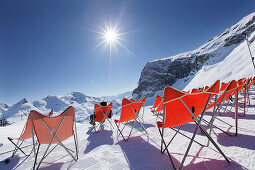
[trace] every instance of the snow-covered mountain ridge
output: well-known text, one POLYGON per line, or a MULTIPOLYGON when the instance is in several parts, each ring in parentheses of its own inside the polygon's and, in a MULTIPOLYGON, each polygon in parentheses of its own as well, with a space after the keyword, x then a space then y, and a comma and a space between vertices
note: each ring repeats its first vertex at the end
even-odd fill
POLYGON ((66 109, 70 105, 74 106, 76 113, 76 121, 81 122, 88 119, 88 116, 94 112, 94 104, 98 104, 102 101, 105 101, 109 103, 113 102, 113 114, 119 113, 119 109, 121 105, 122 97, 131 98, 131 92, 128 92, 114 96, 110 96, 98 97, 88 96, 80 92, 72 92, 62 96, 48 96, 38 101, 32 101, 30 102, 25 98, 16 103, 12 105, 8 104, 0 104, 0 118, 5 118, 11 123, 21 120, 26 118, 31 110, 36 110, 45 115, 49 113, 53 108, 55 116, 60 113, 66 109))
MULTIPOLYGON (((175 56, 170 57, 152 61, 147 63, 143 69, 139 80, 137 88, 133 92, 133 98, 140 98, 144 96, 151 97, 160 92, 167 86, 174 86, 181 90, 185 88, 189 83, 197 74, 204 66, 213 65, 222 61, 228 56, 241 44, 245 41, 245 33, 249 36, 255 31, 255 12, 245 17, 237 23, 229 28, 225 30, 195 50, 179 54, 175 56)), ((247 54, 249 49, 246 49, 247 54)))

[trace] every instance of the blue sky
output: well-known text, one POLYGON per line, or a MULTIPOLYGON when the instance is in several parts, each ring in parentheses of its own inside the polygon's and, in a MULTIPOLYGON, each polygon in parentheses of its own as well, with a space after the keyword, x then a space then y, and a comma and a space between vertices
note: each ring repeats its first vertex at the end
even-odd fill
POLYGON ((141 0, 137 1, 107 0, 57 0, 10 0, 0 0, 0 72, 1 76, 0 83, 0 103, 15 103, 25 97, 29 100, 39 100, 48 95, 63 95, 73 91, 79 91, 92 96, 114 95, 133 90, 137 85, 140 74, 146 62, 157 59, 166 57, 197 48, 208 40, 255 10, 255 0, 222 0, 218 1, 200 0, 189 1, 185 0, 163 0, 141 0), (122 32, 126 32, 121 42, 130 52, 117 45, 112 50, 111 61, 109 51, 109 45, 105 44, 95 48, 102 40, 96 31, 101 31, 99 27, 105 28, 110 22, 122 32))

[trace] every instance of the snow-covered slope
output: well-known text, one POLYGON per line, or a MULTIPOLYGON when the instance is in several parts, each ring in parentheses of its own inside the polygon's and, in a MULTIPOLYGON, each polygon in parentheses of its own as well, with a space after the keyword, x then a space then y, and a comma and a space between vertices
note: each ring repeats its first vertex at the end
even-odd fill
MULTIPOLYGON (((245 36, 244 33, 248 34, 250 36, 255 30, 255 12, 245 17, 237 23, 229 28, 225 30, 195 50, 179 54, 178 55, 149 62, 145 66, 141 73, 139 81, 138 86, 133 92, 133 98, 140 98, 144 96, 151 97, 156 93, 160 93, 167 86, 174 86, 181 90, 199 73, 204 66, 221 67, 225 65, 213 65, 223 61, 228 55, 229 57, 228 62, 231 66, 231 62, 237 62, 230 59, 234 56, 238 57, 242 57, 238 55, 248 54, 248 49, 244 47, 245 36), (243 47, 242 52, 236 52, 241 50, 243 47), (242 47, 239 47, 242 43, 242 47)), ((246 72, 251 69, 242 69, 240 68, 243 76, 250 76, 251 74, 246 72)), ((213 75, 217 78, 217 73, 213 75)), ((241 65, 245 68, 247 65, 241 65)), ((191 87, 191 84, 186 88, 191 87)), ((244 58, 246 56, 241 56, 244 58)))
MULTIPOLYGON (((224 82, 227 82, 233 80, 237 80, 241 78, 253 77, 255 75, 255 71, 252 62, 248 49, 247 43, 248 42, 244 41, 237 47, 227 56, 224 59, 224 60, 215 64, 209 64, 202 67, 202 69, 197 72, 194 77, 184 89, 184 90, 188 90, 194 88, 202 87, 206 85, 210 85, 211 84, 218 79, 224 82)), ((255 41, 254 43, 255 35, 255 31, 249 38, 250 46, 251 50, 253 53, 254 56, 255 54, 255 41)))
POLYGON ((0 118, 5 118, 11 123, 26 119, 31 109, 32 110, 36 110, 45 115, 49 113, 51 109, 54 109, 54 114, 56 115, 60 113, 66 109, 70 105, 74 106, 76 113, 76 119, 78 122, 82 122, 87 119, 90 114, 93 114, 94 110, 94 104, 99 103, 102 101, 113 102, 113 113, 118 114, 119 109, 120 105, 121 107, 122 97, 131 98, 131 92, 127 92, 116 96, 112 96, 96 97, 88 96, 80 92, 70 92, 72 93, 62 96, 48 96, 39 101, 34 101, 28 102, 25 98, 17 103, 12 105, 4 104, 0 104, 0 118))

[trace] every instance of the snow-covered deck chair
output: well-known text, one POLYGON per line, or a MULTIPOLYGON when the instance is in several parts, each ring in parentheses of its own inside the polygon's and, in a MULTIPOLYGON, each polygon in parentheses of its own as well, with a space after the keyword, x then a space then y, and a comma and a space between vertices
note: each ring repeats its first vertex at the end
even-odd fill
POLYGON ((133 102, 125 98, 122 101, 122 108, 120 118, 121 119, 117 120, 115 119, 114 121, 118 130, 117 133, 117 139, 120 135, 123 137, 124 141, 127 141, 130 137, 135 126, 135 125, 139 125, 144 132, 148 135, 148 134, 145 128, 142 123, 143 122, 140 122, 138 118, 140 109, 142 106, 142 101, 135 101, 133 102), (130 129, 128 137, 125 138, 123 134, 123 130, 127 127, 131 128, 130 129), (120 126, 123 125, 123 127, 120 126), (131 124, 133 125, 128 125, 131 124))
POLYGON ((58 116, 54 117, 42 117, 38 119, 32 121, 34 128, 35 133, 38 141, 38 145, 37 149, 34 149, 36 153, 35 154, 35 158, 34 165, 33 169, 38 169, 44 159, 55 149, 58 145, 63 147, 71 156, 76 162, 78 159, 78 144, 76 127, 75 120, 75 111, 73 107, 69 106, 65 111, 58 116), (74 142, 76 155, 75 156, 70 152, 75 152, 70 149, 66 147, 62 142, 69 138, 72 136, 74 137, 74 142), (37 160, 40 146, 44 144, 48 145, 41 159, 37 165, 37 160), (52 148, 49 152, 49 149, 52 144, 57 144, 52 148))
POLYGON ((171 87, 166 87, 164 90, 164 114, 162 122, 157 122, 157 124, 161 138, 161 152, 167 151, 169 157, 174 169, 176 168, 173 162, 172 157, 170 153, 168 148, 170 144, 179 131, 182 126, 186 124, 191 122, 195 122, 197 126, 193 134, 187 149, 182 160, 178 169, 182 168, 189 151, 191 147, 199 127, 210 141, 228 162, 230 161, 228 159, 216 143, 207 132, 201 125, 206 108, 208 104, 211 99, 212 94, 217 94, 219 90, 219 86, 220 84, 218 80, 216 83, 204 92, 187 94, 176 89, 171 87), (166 136, 165 132, 165 128, 171 128, 179 126, 180 127, 167 145, 165 137, 166 136), (200 119, 199 117, 200 114, 200 119))
MULTIPOLYGON (((217 117, 219 116, 221 112, 220 111, 222 108, 223 104, 227 102, 229 100, 233 100, 232 96, 236 96, 234 98, 235 116, 235 136, 237 136, 238 132, 238 85, 236 81, 234 80, 232 80, 227 86, 223 92, 219 97, 216 95, 215 101, 208 106, 207 109, 214 107, 213 110, 212 117, 210 121, 210 130, 209 134, 211 133, 212 127, 213 126, 225 133, 231 136, 233 136, 233 135, 216 126, 213 125, 214 120, 216 119, 230 126, 230 127, 234 127, 233 126, 217 117)), ((223 110, 226 109, 225 107, 223 110)))
POLYGON ((92 127, 93 128, 95 132, 99 132, 100 128, 101 125, 107 120, 110 124, 113 128, 113 126, 109 119, 108 118, 109 114, 111 111, 113 105, 112 101, 108 106, 101 106, 97 104, 94 105, 94 107, 96 118, 93 120, 95 123, 92 127), (96 123, 96 122, 98 122, 98 126, 96 123))
MULTIPOLYGON (((30 143, 31 144, 22 147, 22 144, 27 140, 31 138, 35 135, 32 130, 32 120, 38 118, 45 117, 45 116, 40 114, 40 116, 35 116, 39 112, 32 110, 31 110, 25 125, 21 133, 20 137, 16 138, 12 137, 8 137, 8 139, 11 143, 15 145, 15 148, 12 155, 12 158, 19 149, 25 156, 28 156, 30 154, 27 154, 21 149, 34 145, 30 143), (14 140, 17 140, 17 143, 14 142, 14 140)), ((51 111, 46 117, 50 117, 53 113, 53 108, 51 111)), ((33 150, 32 148, 31 153, 33 150)))

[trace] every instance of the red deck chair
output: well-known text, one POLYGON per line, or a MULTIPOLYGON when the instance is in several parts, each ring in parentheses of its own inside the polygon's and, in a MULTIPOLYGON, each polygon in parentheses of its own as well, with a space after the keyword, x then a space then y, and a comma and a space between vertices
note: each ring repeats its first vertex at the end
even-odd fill
POLYGON ((137 113, 139 113, 138 116, 139 119, 143 122, 144 122, 143 117, 144 113, 144 109, 143 105, 144 106, 146 102, 146 95, 145 97, 140 99, 140 100, 137 101, 133 99, 130 99, 131 102, 134 103, 133 106, 134 111, 137 113), (140 109, 142 109, 143 106, 143 108, 143 113, 140 113, 140 109), (139 103, 140 102, 142 103, 139 103))
POLYGON ((112 101, 108 106, 101 106, 97 104, 94 105, 94 108, 96 117, 94 121, 94 122, 98 122, 98 125, 95 124, 91 127, 96 131, 94 132, 99 132, 100 128, 101 125, 107 120, 110 124, 113 128, 113 126, 109 119, 108 118, 108 117, 113 105, 112 101))
POLYGON ((203 92, 205 88, 206 87, 202 87, 200 90, 199 88, 200 92, 203 92))
POLYGON ((162 97, 158 95, 157 97, 154 105, 155 105, 154 109, 151 109, 151 113, 152 112, 155 117, 156 115, 156 120, 157 122, 158 118, 162 118, 160 116, 162 115, 163 109, 163 99, 164 101, 163 97, 162 97))
POLYGON ((53 115, 54 109, 52 109, 50 113, 47 115, 45 116, 47 117, 51 117, 53 115))
POLYGON ((220 91, 225 91, 225 90, 229 84, 231 82, 226 83, 222 82, 221 85, 220 91))
MULTIPOLYGON (((39 117, 35 116, 38 112, 33 110, 31 110, 25 125, 23 129, 19 138, 9 137, 8 138, 8 139, 11 143, 15 145, 15 148, 12 155, 12 158, 19 149, 25 156, 27 156, 30 154, 26 154, 22 149, 28 147, 28 146, 32 146, 34 144, 31 144, 21 147, 24 141, 25 142, 29 139, 33 137, 34 135, 31 128, 32 120, 39 117), (17 140, 17 143, 14 143, 14 140, 17 140)), ((53 113, 53 108, 50 113, 47 115, 45 116, 50 117, 53 113)), ((44 116, 40 114, 42 118, 44 116)), ((32 149, 30 153, 34 150, 32 149)))
POLYGON ((252 85, 254 84, 254 79, 253 81, 252 77, 248 79, 246 85, 247 83, 246 91, 247 89, 247 93, 248 105, 250 105, 250 95, 249 90, 250 90, 252 85))
MULTIPOLYGON (((214 107, 211 120, 210 123, 210 130, 209 134, 211 133, 212 127, 213 126, 225 133, 231 136, 233 135, 229 133, 216 126, 213 125, 214 120, 217 119, 222 122, 229 125, 229 123, 227 123, 224 121, 220 119, 219 119, 217 115, 220 115, 221 112, 220 111, 221 109, 226 110, 226 108, 223 108, 222 105, 228 100, 233 100, 232 97, 233 96, 235 96, 234 100, 235 112, 235 136, 237 136, 238 132, 238 85, 236 81, 234 80, 232 80, 228 85, 221 95, 218 97, 216 96, 215 102, 211 103, 208 107, 207 109, 214 107)), ((232 128, 232 125, 231 126, 232 128)))
POLYGON ((244 78, 239 80, 238 81, 238 91, 241 96, 242 94, 244 99, 243 108, 240 108, 238 107, 239 110, 243 111, 243 115, 238 114, 240 115, 238 116, 244 117, 248 108, 247 106, 247 102, 249 99, 247 101, 248 94, 247 96, 248 83, 247 85, 248 81, 248 80, 244 78))
POLYGON ((139 119, 141 123, 142 121, 144 124, 144 117, 143 119, 144 115, 144 109, 146 101, 146 96, 143 98, 142 98, 139 100, 141 103, 137 105, 137 110, 135 109, 136 112, 140 114, 137 115, 137 119, 139 119), (142 113, 141 111, 142 108, 142 113))
POLYGON ((198 91, 199 90, 195 88, 193 89, 192 89, 191 93, 197 93, 198 91))
POLYGON ((161 152, 164 152, 166 150, 174 169, 176 169, 169 151, 168 148, 169 145, 173 140, 177 133, 173 137, 167 145, 164 136, 164 129, 179 126, 181 126, 190 122, 195 122, 197 125, 185 154, 178 169, 182 168, 189 151, 191 147, 198 129, 199 127, 203 131, 206 136, 227 161, 229 162, 228 158, 224 154, 214 140, 210 136, 205 129, 201 125, 201 121, 203 120, 203 116, 206 110, 206 108, 211 98, 212 94, 217 94, 219 90, 219 86, 220 84, 218 80, 213 86, 211 86, 208 90, 204 92, 187 94, 171 87, 166 87, 164 90, 164 114, 162 122, 156 122, 161 136, 161 152), (197 117, 200 115, 200 118, 197 117), (164 151, 163 149, 164 146, 164 151))
POLYGON ((36 168, 37 169, 38 169, 42 162, 48 155, 51 152, 59 145, 63 147, 71 156, 76 162, 78 159, 78 144, 76 127, 75 118, 75 111, 73 107, 69 106, 65 111, 58 116, 54 117, 42 117, 38 119, 32 121, 33 123, 34 129, 38 142, 38 146, 36 152, 34 166, 34 170, 36 165, 40 146, 44 144, 48 145, 41 159, 36 168), (62 142, 69 138, 72 136, 74 137, 75 149, 76 154, 75 156, 70 152, 75 152, 70 149, 66 147, 62 142), (57 144, 52 148, 49 152, 49 149, 52 144, 57 144))
POLYGON ((205 86, 204 91, 206 91, 209 87, 210 86, 205 86))
MULTIPOLYGON (((243 115, 239 115, 241 114, 238 115, 242 117, 245 116, 245 113, 247 109, 246 100, 246 96, 247 98, 245 89, 246 83, 245 85, 246 79, 241 79, 237 81, 237 85, 238 93, 239 95, 243 95, 244 99, 244 103, 243 108, 237 107, 237 109, 241 110, 239 111, 243 111, 243 115)), ((233 101, 234 94, 235 96, 235 90, 230 97, 225 99, 224 101, 225 107, 223 104, 220 109, 224 111, 224 112, 229 111, 227 112, 231 112, 231 109, 236 106, 235 101, 234 99, 233 101)))
POLYGON ((162 97, 158 95, 157 94, 156 99, 154 104, 150 109, 152 113, 155 113, 156 111, 159 107, 162 101, 163 97, 162 97))
POLYGON ((115 123, 118 130, 117 133, 117 137, 119 137, 121 135, 123 137, 124 141, 127 141, 130 137, 135 126, 135 125, 139 125, 144 132, 148 135, 148 134, 145 128, 142 123, 143 122, 140 122, 138 118, 140 109, 141 108, 143 104, 142 101, 137 101, 133 102, 125 98, 122 101, 122 108, 120 118, 119 120, 114 120, 115 123), (123 130, 128 126, 130 127, 130 131, 128 137, 126 138, 124 137, 123 132, 123 130), (131 123, 133 125, 128 125, 131 123), (123 125, 123 127, 120 126, 123 125))

